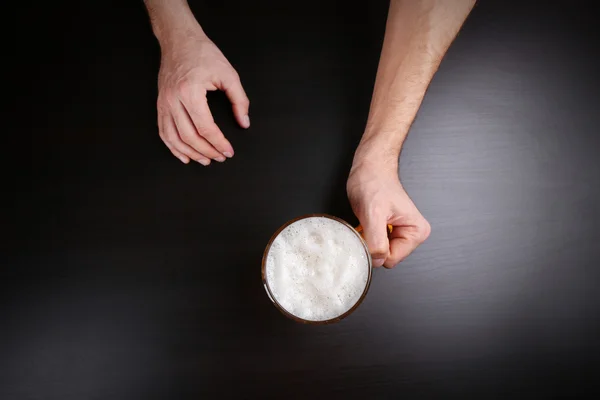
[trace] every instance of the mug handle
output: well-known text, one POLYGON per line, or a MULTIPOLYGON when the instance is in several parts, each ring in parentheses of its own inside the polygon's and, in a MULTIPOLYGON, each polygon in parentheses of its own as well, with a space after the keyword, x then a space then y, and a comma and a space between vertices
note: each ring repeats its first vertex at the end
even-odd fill
MULTIPOLYGON (((364 230, 362 226, 362 225, 359 224, 355 229, 361 236, 364 236, 364 230)), ((390 235, 392 233, 393 227, 391 224, 388 224, 387 227, 388 231, 388 235, 390 235)))

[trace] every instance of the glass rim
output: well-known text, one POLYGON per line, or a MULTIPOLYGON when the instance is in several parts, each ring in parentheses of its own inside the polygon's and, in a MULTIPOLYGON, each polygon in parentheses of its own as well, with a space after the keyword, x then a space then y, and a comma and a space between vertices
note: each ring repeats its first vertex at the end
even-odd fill
POLYGON ((282 314, 291 319, 304 324, 319 325, 323 325, 338 322, 350 315, 358 308, 365 298, 370 286, 372 278, 372 258, 368 249, 368 246, 362 235, 351 225, 343 219, 324 213, 316 213, 312 214, 306 214, 289 220, 279 227, 271 237, 263 253, 261 269, 263 285, 268 296, 271 301, 282 314), (296 316, 285 309, 275 298, 270 288, 267 277, 266 270, 266 265, 267 257, 273 242, 286 227, 300 220, 314 217, 318 217, 331 219, 346 226, 358 237, 362 244, 368 260, 368 275, 364 290, 354 305, 344 313, 336 317, 325 320, 309 320, 296 316))

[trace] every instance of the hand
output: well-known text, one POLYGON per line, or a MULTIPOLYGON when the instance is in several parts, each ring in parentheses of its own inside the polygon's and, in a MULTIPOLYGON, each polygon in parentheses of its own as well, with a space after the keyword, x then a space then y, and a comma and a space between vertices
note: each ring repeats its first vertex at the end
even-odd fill
POLYGON ((392 268, 404 259, 430 235, 430 225, 420 213, 401 185, 396 168, 376 164, 360 163, 355 162, 347 182, 347 191, 350 203, 364 230, 364 237, 372 257, 374 266, 378 267, 383 265, 387 268, 392 268), (393 225, 393 229, 388 238, 387 224, 393 225))
POLYGON ((225 92, 232 104, 234 114, 240 126, 247 129, 250 124, 248 114, 249 102, 237 73, 219 49, 200 29, 194 32, 189 32, 166 45, 161 45, 162 53, 158 84, 159 92, 157 103, 159 135, 174 155, 186 164, 192 159, 206 166, 213 160, 221 162, 235 154, 232 146, 215 123, 208 105, 206 95, 208 91, 221 90, 225 92))

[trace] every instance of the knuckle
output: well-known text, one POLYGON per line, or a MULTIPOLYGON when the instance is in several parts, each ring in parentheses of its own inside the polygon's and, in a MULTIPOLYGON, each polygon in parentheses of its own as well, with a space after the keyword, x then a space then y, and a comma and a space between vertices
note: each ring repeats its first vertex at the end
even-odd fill
POLYGON ((430 236, 431 232, 431 226, 429 222, 427 220, 423 219, 419 226, 418 233, 418 238, 420 242, 423 242, 430 236))
POLYGON ((382 256, 386 256, 388 252, 388 247, 386 243, 382 241, 380 241, 373 244, 372 249, 375 254, 382 256))
POLYGON ((192 143, 196 141, 196 136, 193 131, 192 129, 180 129, 179 132, 180 140, 186 144, 190 145, 192 143))
POLYGON ((178 152, 182 154, 187 155, 187 153, 184 147, 178 144, 170 144, 168 147, 174 152, 178 152))
POLYGON ((387 257, 389 252, 387 246, 383 243, 379 243, 372 246, 371 245, 370 253, 372 254, 373 258, 383 258, 387 257))
POLYGON ((175 105, 178 100, 177 92, 174 90, 167 90, 165 94, 164 95, 164 100, 162 100, 159 104, 159 108, 160 106, 162 110, 165 110, 175 105))
POLYGON ((202 125, 198 127, 199 134, 210 141, 219 140, 224 136, 213 126, 202 125))
POLYGON ((229 76, 230 79, 235 82, 235 81, 239 82, 241 79, 239 74, 235 69, 231 68, 229 76))
POLYGON ((166 99, 166 96, 162 96, 157 99, 156 104, 157 112, 159 116, 167 113, 167 110, 169 103, 166 99))
POLYGON ((188 144, 189 144, 189 142, 193 140, 193 138, 190 134, 189 130, 186 129, 184 130, 179 131, 180 139, 184 142, 188 144))
POLYGON ((176 147, 180 147, 180 141, 176 133, 172 131, 170 131, 164 135, 164 141, 170 145, 176 147))
POLYGON ((245 97, 238 101, 238 103, 239 105, 245 108, 248 108, 250 104, 249 98, 245 97))

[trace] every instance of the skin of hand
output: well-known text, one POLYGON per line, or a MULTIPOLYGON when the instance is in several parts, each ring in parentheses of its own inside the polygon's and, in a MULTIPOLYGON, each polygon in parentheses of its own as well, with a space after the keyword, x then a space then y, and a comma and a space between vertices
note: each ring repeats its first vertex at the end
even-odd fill
POLYGON ((226 94, 232 104, 234 116, 241 127, 246 128, 250 127, 249 112, 249 100, 242 86, 239 75, 215 44, 209 39, 193 16, 184 0, 148 0, 146 3, 151 17, 152 25, 161 47, 161 62, 158 81, 159 92, 157 102, 157 109, 159 133, 161 138, 174 155, 186 164, 192 159, 205 166, 209 165, 212 160, 222 162, 234 156, 234 149, 214 121, 206 97, 208 91, 221 90, 226 94))
POLYGON ((363 225, 365 239, 369 246, 374 266, 384 266, 388 268, 392 268, 404 259, 418 246, 428 238, 431 229, 429 224, 416 207, 400 183, 397 171, 377 165, 362 164, 352 169, 347 183, 348 197, 353 210, 363 225), (394 226, 392 232, 388 235, 387 224, 394 226))
POLYGON ((364 235, 373 259, 373 265, 393 268, 429 237, 431 228, 403 188, 398 175, 398 161, 402 146, 428 87, 443 57, 474 5, 475 0, 391 0, 384 40, 366 128, 356 152, 347 183, 347 193, 352 208, 364 230, 364 235), (392 234, 387 233, 387 224, 393 225, 392 234))

